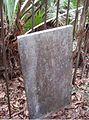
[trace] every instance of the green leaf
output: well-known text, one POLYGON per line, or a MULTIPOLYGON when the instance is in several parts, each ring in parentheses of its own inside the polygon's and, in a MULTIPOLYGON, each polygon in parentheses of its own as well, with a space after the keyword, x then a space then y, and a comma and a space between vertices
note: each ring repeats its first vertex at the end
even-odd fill
MULTIPOLYGON (((40 10, 39 10, 35 13, 34 20, 34 26, 35 26, 41 23, 42 21, 43 23, 43 12, 40 10)), ((27 31, 32 28, 32 19, 33 18, 29 19, 27 23, 26 23, 24 27, 25 29, 25 31, 27 31)))

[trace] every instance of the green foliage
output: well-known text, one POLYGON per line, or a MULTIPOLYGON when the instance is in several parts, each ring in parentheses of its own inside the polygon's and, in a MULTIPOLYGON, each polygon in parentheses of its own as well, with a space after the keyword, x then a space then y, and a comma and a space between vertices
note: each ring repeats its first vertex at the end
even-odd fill
POLYGON ((4 2, 5 10, 4 8, 6 17, 7 18, 10 26, 13 25, 15 17, 16 17, 16 10, 18 5, 18 1, 20 0, 4 0, 4 2))
POLYGON ((71 9, 76 8, 77 4, 77 0, 71 0, 70 7, 73 8, 71 9))
MULTIPOLYGON (((20 8, 19 7, 19 0, 4 0, 4 3, 5 9, 4 9, 8 24, 9 24, 10 28, 13 28, 13 26, 16 26, 15 20, 17 16, 18 10, 20 9, 20 11, 19 15, 20 15, 17 19, 17 20, 20 19, 24 22, 24 21, 27 17, 27 13, 29 15, 32 15, 28 13, 31 13, 32 9, 32 5, 31 0, 29 3, 29 0, 27 0, 27 2, 24 0, 22 2, 22 6, 21 4, 22 8, 20 8), (22 9, 23 7, 23 11, 22 9)), ((37 25, 41 23, 42 22, 42 18, 43 14, 41 10, 40 9, 39 7, 38 11, 36 11, 34 18, 34 25, 37 25)), ((24 26, 25 27, 25 31, 28 30, 32 27, 32 18, 30 18, 26 23, 24 26)), ((42 4, 43 0, 34 0, 34 9, 38 8, 37 7, 38 2, 40 4, 42 4)))
MULTIPOLYGON (((39 10, 35 13, 34 18, 34 26, 35 26, 41 23, 42 21, 43 23, 43 14, 41 10, 39 10)), ((24 24, 25 31, 27 31, 32 28, 32 19, 33 18, 29 19, 25 25, 24 24)))
MULTIPOLYGON (((4 0, 5 12, 6 17, 9 25, 11 27, 15 25, 16 27, 15 22, 16 17, 18 21, 19 18, 21 22, 22 21, 24 24, 23 26, 25 30, 26 31, 30 29, 31 29, 32 25, 32 13, 31 15, 32 9, 32 5, 31 1, 28 0, 24 1, 26 0, 22 0, 20 8, 19 7, 19 0, 4 0), (18 10, 20 10, 19 17, 17 18, 17 17, 18 10), (28 17, 29 18, 28 21, 25 22, 25 21, 28 17)), ((43 0, 34 0, 34 10, 39 9, 33 14, 35 14, 34 19, 34 26, 35 26, 41 23, 42 22, 43 22, 44 11, 44 7, 45 1, 43 0), (37 8, 42 4, 43 6, 41 8, 37 8)), ((47 19, 54 18, 52 17, 56 17, 57 4, 57 0, 48 0, 47 13, 47 19)), ((64 13, 67 10, 68 0, 60 0, 60 4, 59 9, 60 7, 60 13, 64 13)), ((70 5, 70 9, 72 9, 76 8, 77 2, 77 0, 71 0, 70 5)), ((70 18, 69 21, 71 18, 70 16, 70 18)))

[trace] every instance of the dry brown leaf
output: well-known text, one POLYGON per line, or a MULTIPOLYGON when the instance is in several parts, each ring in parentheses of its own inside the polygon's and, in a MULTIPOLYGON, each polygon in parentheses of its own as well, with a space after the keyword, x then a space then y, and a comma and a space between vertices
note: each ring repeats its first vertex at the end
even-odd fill
POLYGON ((1 92, 3 93, 0 93, 0 98, 4 98, 5 96, 5 92, 1 92))

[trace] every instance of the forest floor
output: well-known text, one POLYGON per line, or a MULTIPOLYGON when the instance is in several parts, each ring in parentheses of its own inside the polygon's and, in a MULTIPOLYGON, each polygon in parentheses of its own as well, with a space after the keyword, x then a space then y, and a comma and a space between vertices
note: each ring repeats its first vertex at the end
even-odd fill
MULTIPOLYGON (((80 68, 77 72, 77 76, 75 86, 71 87, 73 88, 71 95, 71 104, 68 106, 51 115, 47 120, 49 119, 53 119, 68 120, 66 119, 75 120, 88 120, 89 118, 89 75, 88 78, 84 77, 81 80, 80 73, 81 75, 81 71, 80 68)), ((9 89, 10 103, 11 109, 12 119, 29 119, 28 116, 27 103, 25 91, 24 82, 23 77, 21 71, 21 67, 20 70, 13 70, 12 69, 12 73, 14 73, 11 78, 12 79, 8 81, 9 89)), ((1 78, 0 79, 0 119, 7 119, 9 117, 7 101, 6 88, 6 83, 3 77, 1 78)), ((11 58, 8 58, 9 63, 10 65, 13 61, 12 67, 13 68, 19 68, 18 66, 20 66, 19 59, 16 58, 20 58, 18 56, 18 51, 17 44, 16 40, 11 41, 10 39, 10 43, 6 43, 9 45, 9 49, 13 50, 10 52, 12 53, 11 58), (12 61, 10 61, 9 60, 9 59, 12 60, 12 61), (16 59, 11 59, 14 58, 16 59), (17 63, 15 62, 18 61, 17 63), (12 56, 13 55, 15 56, 12 56)))
MULTIPOLYGON (((74 88, 73 89, 71 99, 71 104, 68 106, 51 115, 49 118, 50 119, 59 119, 64 120, 68 119, 73 120, 88 120, 89 118, 89 76, 88 78, 84 78, 80 79, 80 70, 78 70, 77 75, 76 81, 76 85, 72 87, 74 88)), ((24 85, 24 81, 22 75, 16 78, 14 78, 8 82, 9 84, 10 101, 11 109, 12 119, 28 119, 28 115, 27 104, 26 98, 24 85)), ((0 119, 4 119, 8 118, 8 109, 6 93, 6 89, 5 80, 1 79, 0 82, 0 119)))

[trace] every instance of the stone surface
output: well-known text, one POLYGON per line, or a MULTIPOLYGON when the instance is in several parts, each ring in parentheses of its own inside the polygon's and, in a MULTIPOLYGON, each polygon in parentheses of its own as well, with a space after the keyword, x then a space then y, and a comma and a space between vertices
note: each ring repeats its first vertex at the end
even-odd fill
POLYGON ((68 26, 61 27, 59 28, 55 28, 50 30, 46 30, 39 32, 32 33, 28 35, 23 35, 18 37, 18 46, 20 54, 22 69, 23 74, 24 76, 26 91, 27 99, 28 103, 28 107, 30 115, 30 118, 39 118, 52 112, 56 111, 62 107, 69 104, 70 102, 71 93, 72 73, 72 63, 71 59, 72 51, 72 26, 70 25, 68 26))

